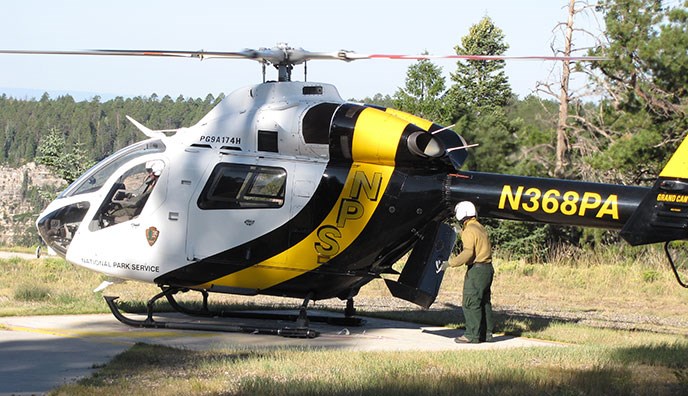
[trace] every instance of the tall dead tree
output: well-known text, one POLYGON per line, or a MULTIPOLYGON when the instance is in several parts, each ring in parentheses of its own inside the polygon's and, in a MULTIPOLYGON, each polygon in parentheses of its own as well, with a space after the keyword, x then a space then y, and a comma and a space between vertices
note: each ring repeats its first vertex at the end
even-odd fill
MULTIPOLYGON (((562 72, 560 84, 559 109, 559 113, 556 132, 555 162, 554 173, 554 177, 563 177, 567 164, 566 155, 568 151, 568 140, 566 134, 568 117, 569 99, 569 84, 571 69, 571 62, 562 61, 562 72)), ((568 13, 564 36, 564 47, 562 55, 567 57, 571 56, 573 33, 574 16, 576 11, 575 6, 576 0, 569 0, 568 13)))
MULTIPOLYGON (((575 62, 561 61, 561 74, 556 82, 538 82, 537 91, 556 99, 559 103, 554 146, 554 159, 553 168, 550 174, 555 177, 565 177, 570 176, 569 157, 571 149, 571 128, 570 123, 571 117, 569 113, 572 104, 587 93, 576 92, 571 86, 571 81, 574 70, 575 62)), ((568 57, 576 55, 588 50, 587 46, 574 46, 574 38, 583 41, 598 40, 597 36, 588 30, 576 26, 576 17, 584 13, 592 13, 594 8, 588 0, 568 0, 566 22, 559 22, 553 30, 554 36, 551 46, 553 53, 559 56, 568 57), (563 39, 563 44, 558 40, 563 39)))

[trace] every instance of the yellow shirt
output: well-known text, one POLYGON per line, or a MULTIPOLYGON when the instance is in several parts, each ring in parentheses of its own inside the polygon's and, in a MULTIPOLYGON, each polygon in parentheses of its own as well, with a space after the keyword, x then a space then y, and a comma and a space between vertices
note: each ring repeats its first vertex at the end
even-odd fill
POLYGON ((463 230, 461 234, 463 249, 460 254, 450 261, 449 267, 454 267, 476 263, 491 263, 491 244, 489 238, 485 229, 475 218, 471 218, 464 223, 463 230))

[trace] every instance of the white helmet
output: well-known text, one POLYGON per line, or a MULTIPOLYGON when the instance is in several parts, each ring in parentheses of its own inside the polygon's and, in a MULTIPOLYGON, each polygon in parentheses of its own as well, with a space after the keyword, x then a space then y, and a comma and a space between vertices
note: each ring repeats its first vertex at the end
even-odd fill
POLYGON ((476 209, 473 203, 469 201, 462 201, 456 205, 455 210, 455 214, 458 221, 462 221, 468 217, 476 217, 476 209))
POLYGON ((164 167, 164 162, 160 160, 153 160, 146 162, 145 166, 146 170, 148 170, 156 176, 160 176, 164 167))

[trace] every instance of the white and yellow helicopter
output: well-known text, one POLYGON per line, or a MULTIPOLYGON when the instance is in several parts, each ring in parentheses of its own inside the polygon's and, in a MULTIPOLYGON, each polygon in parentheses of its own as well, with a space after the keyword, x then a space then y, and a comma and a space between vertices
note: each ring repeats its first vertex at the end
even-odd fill
MULTIPOLYGON (((681 282, 669 250, 669 241, 688 239, 688 143, 683 142, 651 188, 462 171, 469 145, 454 131, 405 112, 343 101, 334 86, 322 83, 290 81, 293 66, 312 60, 333 59, 346 61, 376 58, 426 59, 430 56, 364 55, 348 51, 320 53, 279 45, 273 48, 235 52, 106 50, 74 51, 31 51, 1 50, 0 54, 43 54, 252 59, 266 65, 276 66, 279 79, 239 89, 229 95, 195 125, 174 130, 154 131, 129 118, 148 138, 118 151, 97 164, 62 192, 38 217, 37 228, 45 243, 70 262, 121 280, 134 280, 156 284, 163 290, 149 300, 147 320, 134 320, 121 315, 113 297, 105 297, 114 315, 124 323, 135 326, 259 332, 313 338, 318 332, 308 327, 308 320, 336 320, 307 316, 308 301, 335 298, 347 300, 344 323, 357 324, 353 300, 362 286, 387 273, 386 282, 393 295, 427 308, 435 301, 442 279, 441 263, 449 258, 457 236, 448 222, 458 201, 471 200, 484 217, 619 229, 623 238, 633 245, 663 242, 677 278, 681 282), (251 326, 193 325, 153 319, 153 303, 164 296, 179 312, 211 316, 222 314, 208 310, 209 292, 254 295, 288 296, 304 300, 294 326, 267 328, 251 326), (175 294, 192 290, 203 294, 203 309, 191 310, 177 303, 175 294), (410 255, 400 275, 391 266, 410 251, 410 255)), ((505 57, 451 56, 457 58, 491 60, 505 57)))

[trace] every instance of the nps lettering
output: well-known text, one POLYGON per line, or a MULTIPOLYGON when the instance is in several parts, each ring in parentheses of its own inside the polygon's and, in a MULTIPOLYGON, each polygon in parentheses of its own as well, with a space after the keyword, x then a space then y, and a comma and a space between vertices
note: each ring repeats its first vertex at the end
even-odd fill
POLYGON ((595 192, 560 191, 556 189, 551 189, 544 191, 536 187, 517 186, 514 190, 511 185, 504 185, 500 197, 498 208, 516 211, 534 212, 539 211, 549 214, 562 214, 568 216, 579 216, 583 217, 593 215, 597 218, 603 218, 607 217, 615 220, 619 220, 618 197, 615 193, 605 197, 595 192))
MULTIPOLYGON (((370 215, 374 211, 380 196, 383 176, 380 172, 372 172, 370 180, 364 171, 356 171, 353 176, 350 189, 340 198, 334 222, 321 226, 317 231, 317 240, 314 244, 314 248, 320 262, 325 262, 338 254, 342 247, 340 243, 347 233, 346 228, 362 230, 368 220, 362 219, 366 213, 370 215)), ((347 234, 357 235, 350 230, 347 234)))

